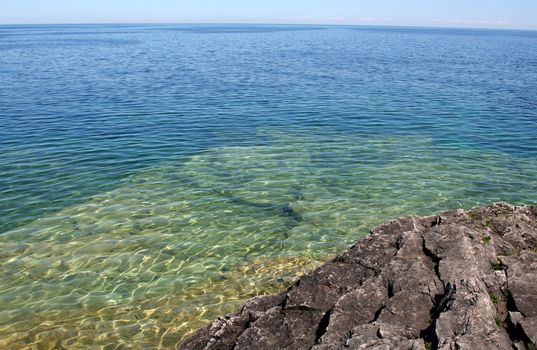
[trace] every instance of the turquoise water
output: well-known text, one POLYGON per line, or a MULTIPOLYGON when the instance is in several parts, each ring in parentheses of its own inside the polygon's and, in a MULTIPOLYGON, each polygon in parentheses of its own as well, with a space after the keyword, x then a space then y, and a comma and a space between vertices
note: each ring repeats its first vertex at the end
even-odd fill
POLYGON ((497 201, 536 203, 537 185, 537 32, 392 28, 282 26, 103 26, 0 26, 0 316, 0 348, 13 349, 172 349, 191 331, 223 313, 234 311, 246 297, 285 289, 299 274, 314 268, 385 220, 408 214, 424 215, 458 207, 470 207, 497 201))

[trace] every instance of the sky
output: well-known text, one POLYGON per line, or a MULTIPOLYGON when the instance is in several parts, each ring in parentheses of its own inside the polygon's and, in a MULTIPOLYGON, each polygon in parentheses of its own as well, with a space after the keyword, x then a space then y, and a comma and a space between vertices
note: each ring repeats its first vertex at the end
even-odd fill
POLYGON ((57 23, 255 23, 338 24, 458 27, 537 29, 537 0, 0 0, 0 24, 57 23))

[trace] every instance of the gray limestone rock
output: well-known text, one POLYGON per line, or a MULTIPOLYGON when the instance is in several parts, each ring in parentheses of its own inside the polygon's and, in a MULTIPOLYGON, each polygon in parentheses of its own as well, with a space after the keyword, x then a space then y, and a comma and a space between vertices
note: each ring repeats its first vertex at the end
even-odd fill
POLYGON ((185 350, 244 349, 311 349, 315 350, 348 349, 535 349, 537 340, 537 206, 513 206, 501 203, 477 209, 449 211, 436 216, 422 218, 413 216, 398 219, 375 228, 370 234, 323 266, 299 279, 292 287, 278 295, 253 298, 237 313, 220 318, 188 339, 179 348, 185 350))

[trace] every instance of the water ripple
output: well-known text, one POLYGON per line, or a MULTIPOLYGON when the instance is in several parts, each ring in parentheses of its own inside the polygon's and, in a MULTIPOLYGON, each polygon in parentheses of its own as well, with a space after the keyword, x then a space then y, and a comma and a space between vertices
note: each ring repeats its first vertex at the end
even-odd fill
POLYGON ((456 207, 469 207, 495 201, 534 202, 537 197, 536 63, 537 36, 525 32, 433 30, 339 27, 329 28, 252 26, 125 26, 0 26, 0 77, 5 87, 0 93, 0 348, 80 349, 125 348, 138 349, 173 349, 186 335, 215 317, 234 310, 249 296, 279 291, 384 220, 411 213, 424 215, 456 207))

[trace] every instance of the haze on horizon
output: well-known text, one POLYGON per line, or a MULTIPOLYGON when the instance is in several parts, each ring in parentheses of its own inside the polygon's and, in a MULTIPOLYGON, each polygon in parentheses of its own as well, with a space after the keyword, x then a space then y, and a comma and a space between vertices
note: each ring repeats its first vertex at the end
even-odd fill
POLYGON ((282 0, 261 1, 235 0, 97 0, 76 1, 70 0, 0 0, 0 24, 108 23, 262 23, 285 24, 332 24, 454 27, 537 29, 537 0, 404 0, 296 0, 291 2, 282 0))

